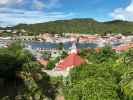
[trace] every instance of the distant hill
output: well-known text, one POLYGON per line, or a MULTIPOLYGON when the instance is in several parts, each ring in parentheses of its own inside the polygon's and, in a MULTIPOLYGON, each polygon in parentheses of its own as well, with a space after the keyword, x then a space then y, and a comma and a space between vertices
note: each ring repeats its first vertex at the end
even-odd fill
POLYGON ((97 33, 98 34, 102 34, 106 32, 115 33, 129 33, 133 32, 133 22, 124 21, 120 20, 117 20, 105 22, 99 22, 93 19, 85 18, 83 19, 76 19, 66 20, 62 20, 52 21, 44 23, 31 24, 27 25, 29 24, 20 24, 16 26, 12 27, 12 29, 24 29, 29 32, 33 32, 37 34, 40 33, 46 32, 55 33, 63 33, 61 32, 65 33, 69 32, 80 33, 86 33, 93 34, 97 33))

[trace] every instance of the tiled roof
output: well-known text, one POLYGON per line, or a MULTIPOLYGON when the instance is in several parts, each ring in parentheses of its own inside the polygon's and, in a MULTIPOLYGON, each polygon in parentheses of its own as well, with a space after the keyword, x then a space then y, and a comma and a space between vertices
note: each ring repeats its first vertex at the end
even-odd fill
POLYGON ((133 48, 133 44, 123 44, 121 45, 114 48, 112 48, 116 51, 117 51, 121 52, 129 49, 129 48, 133 48))
POLYGON ((77 66, 82 64, 86 62, 81 58, 81 57, 76 54, 72 53, 74 54, 71 54, 57 64, 55 69, 59 70, 63 70, 69 68, 77 66))

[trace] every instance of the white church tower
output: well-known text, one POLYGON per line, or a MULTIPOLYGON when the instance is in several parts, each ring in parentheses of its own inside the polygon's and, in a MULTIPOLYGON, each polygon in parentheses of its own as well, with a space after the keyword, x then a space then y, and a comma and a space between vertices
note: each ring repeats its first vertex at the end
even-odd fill
POLYGON ((78 53, 77 50, 76 43, 74 41, 71 48, 70 46, 70 50, 69 54, 77 54, 78 53))

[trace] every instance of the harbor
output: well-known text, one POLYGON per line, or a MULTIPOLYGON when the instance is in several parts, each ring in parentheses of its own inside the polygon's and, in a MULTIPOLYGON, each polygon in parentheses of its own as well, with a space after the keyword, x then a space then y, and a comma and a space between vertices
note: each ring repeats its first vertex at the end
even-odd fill
MULTIPOLYGON (((58 43, 42 42, 26 42, 26 46, 31 46, 32 49, 36 50, 41 49, 39 50, 47 49, 45 50, 50 49, 58 49, 58 48, 60 44, 58 43)), ((85 44, 81 43, 77 43, 76 45, 78 49, 85 48, 96 48, 97 46, 97 44, 91 43, 83 43, 85 44)), ((67 43, 63 43, 63 47, 64 49, 68 49, 72 46, 72 42, 65 42, 67 43)))

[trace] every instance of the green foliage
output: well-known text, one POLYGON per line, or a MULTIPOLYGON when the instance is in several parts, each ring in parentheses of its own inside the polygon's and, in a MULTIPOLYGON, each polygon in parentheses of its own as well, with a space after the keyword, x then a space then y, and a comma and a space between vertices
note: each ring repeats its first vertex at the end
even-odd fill
POLYGON ((127 98, 131 98, 131 96, 133 100, 133 70, 130 70, 126 72, 125 73, 122 77, 122 80, 120 82, 121 89, 124 94, 127 98))
POLYGON ((71 77, 71 81, 75 81, 74 82, 79 80, 83 80, 87 78, 92 77, 96 78, 97 77, 101 77, 107 80, 111 80, 110 79, 115 82, 117 82, 116 78, 112 75, 115 75, 111 68, 109 67, 111 66, 106 66, 102 64, 97 65, 99 64, 93 65, 95 64, 92 65, 91 63, 90 65, 86 64, 84 65, 82 65, 73 69, 70 73, 71 77))
POLYGON ((118 54, 117 54, 108 46, 107 46, 103 48, 98 52, 92 49, 93 50, 84 50, 80 51, 80 55, 85 58, 88 62, 92 62, 91 63, 85 64, 78 67, 72 69, 69 76, 64 88, 64 95, 66 100, 132 100, 133 98, 133 96, 132 91, 133 93, 132 86, 133 82, 132 73, 133 66, 132 61, 132 53, 133 55, 132 49, 122 53, 118 54))
POLYGON ((47 66, 47 70, 48 69, 50 70, 54 68, 56 63, 58 63, 59 59, 59 57, 55 58, 57 59, 51 60, 49 61, 47 66))
POLYGON ((5 78, 15 78, 16 74, 16 71, 20 70, 23 64, 32 60, 32 55, 27 51, 23 49, 19 42, 14 42, 16 43, 12 43, 9 47, 10 48, 0 49, 0 77, 5 78), (4 74, 7 73, 9 74, 4 74))
POLYGON ((97 62, 102 63, 100 62, 105 62, 110 59, 115 59, 116 55, 115 51, 112 50, 112 47, 108 46, 105 46, 105 47, 101 49, 99 53, 97 53, 96 58, 97 58, 97 62))
POLYGON ((84 58, 86 58, 86 57, 91 55, 91 54, 95 52, 95 50, 91 49, 89 50, 85 49, 81 49, 79 53, 80 56, 84 58))
POLYGON ((41 66, 38 62, 34 61, 32 61, 32 56, 30 52, 24 49, 23 48, 21 44, 22 43, 17 42, 10 44, 9 48, 1 48, 0 51, 0 79, 3 81, 0 81, 1 82, 5 82, 2 84, 0 84, 0 89, 1 87, 0 94, 0 99, 4 100, 8 100, 9 97, 9 100, 39 100, 50 99, 54 100, 55 96, 57 92, 56 88, 59 86, 55 84, 51 84, 49 76, 41 70, 41 66), (5 97, 6 96, 8 97, 5 97))
POLYGON ((50 70, 54 68, 57 62, 58 63, 61 57, 61 59, 62 59, 66 57, 67 55, 68 54, 64 51, 63 50, 61 56, 57 57, 54 59, 50 59, 47 65, 47 69, 50 70))
POLYGON ((129 63, 129 65, 133 65, 133 49, 129 49, 129 50, 123 53, 122 55, 124 63, 128 65, 129 63))
POLYGON ((59 43, 58 45, 58 49, 61 50, 63 50, 64 46, 64 44, 63 43, 59 43))
POLYGON ((95 49, 91 49, 87 50, 88 49, 82 49, 79 54, 89 62, 92 63, 104 63, 105 61, 105 63, 110 60, 114 60, 115 61, 118 57, 118 56, 115 51, 113 51, 111 46, 106 46, 102 48, 97 51, 95 49))
POLYGON ((123 75, 128 68, 126 68, 126 65, 122 62, 124 61, 118 61, 121 57, 122 59, 121 53, 120 55, 115 53, 109 46, 107 46, 103 48, 98 52, 93 49, 91 50, 82 50, 80 53, 80 55, 90 62, 92 63, 82 65, 73 69, 70 72, 70 76, 69 74, 68 79, 64 87, 64 95, 66 100, 125 100, 125 96, 121 94, 123 93, 120 88, 119 83, 121 80, 121 75, 123 75))
POLYGON ((66 33, 71 32, 78 33, 95 34, 95 33, 103 35, 101 34, 106 33, 118 33, 131 34, 131 33, 133 30, 133 24, 132 22, 122 21, 114 20, 116 21, 104 22, 99 22, 92 19, 87 19, 87 18, 85 19, 80 19, 64 20, 54 21, 50 22, 34 24, 26 25, 28 24, 21 24, 14 27, 12 28, 15 29, 24 29, 29 33, 35 33, 37 34, 45 32, 56 33, 66 33))
POLYGON ((4 49, 0 49, 0 77, 3 78, 7 79, 11 79, 15 77, 15 71, 16 71, 18 67, 20 67, 18 64, 18 60, 14 54, 12 54, 12 52, 8 50, 4 49), (9 74, 4 74, 7 73, 9 74))
POLYGON ((62 51, 61 58, 65 58, 67 56, 67 52, 66 51, 62 51))
POLYGON ((45 99, 47 95, 48 98, 54 98, 54 97, 56 90, 55 90, 51 87, 52 85, 50 83, 50 79, 48 75, 46 73, 42 72, 39 66, 41 66, 38 63, 34 62, 30 62, 25 64, 24 63, 23 68, 20 74, 19 74, 23 80, 25 85, 25 87, 23 91, 21 93, 22 95, 26 95, 27 98, 28 95, 32 97, 30 98, 38 98, 38 100, 45 99), (48 90, 51 89, 52 89, 51 93, 48 94, 48 90))
POLYGON ((49 53, 45 51, 45 52, 42 53, 42 57, 45 59, 49 59, 49 53))
POLYGON ((117 94, 118 89, 117 80, 115 76, 115 73, 107 66, 102 65, 104 64, 97 65, 91 64, 89 65, 85 64, 87 65, 82 65, 71 70, 70 75, 70 79, 66 87, 65 88, 64 92, 65 98, 67 100, 119 100, 118 93, 117 94))
MULTIPOLYGON (((6 97, 2 98, 4 100, 12 97, 13 98, 21 98, 23 100, 28 100, 32 99, 36 100, 42 100, 47 98, 50 99, 54 100, 56 95, 56 93, 58 93, 57 89, 63 87, 63 89, 65 100, 132 100, 133 98, 133 49, 129 49, 128 51, 118 54, 115 53, 111 48, 112 47, 107 46, 103 48, 98 52, 93 49, 91 50, 81 50, 79 54, 87 61, 90 62, 80 66, 78 66, 72 69, 69 76, 63 79, 63 82, 65 79, 65 84, 62 84, 62 79, 58 77, 56 78, 50 78, 46 73, 42 72, 41 67, 41 65, 35 61, 32 61, 32 56, 30 52, 24 49, 22 44, 18 42, 17 43, 13 43, 9 48, 1 48, 0 51, 0 78, 6 79, 3 81, 5 86, 11 88, 15 92, 9 95, 4 95, 8 97, 6 97), (19 87, 15 86, 18 85, 19 83, 19 87), (17 91, 15 90, 17 87, 17 91), (12 80, 15 79, 15 81, 12 80), (16 84, 14 85, 11 84, 16 84)), ((59 60, 59 58, 54 59, 56 60, 51 60, 48 65, 48 69, 52 69, 59 60)), ((1 86, 1 84, 0 83, 0 88, 2 88, 0 92, 0 98, 1 100, 1 94, 5 88, 6 91, 6 88, 1 86)), ((66 55, 66 52, 64 52, 62 56, 63 59, 66 55)), ((6 93, 9 90, 7 89, 6 93)))
POLYGON ((2 35, 4 37, 12 36, 12 33, 7 32, 3 32, 2 35))
POLYGON ((65 100, 120 100, 117 94, 117 85, 113 84, 112 83, 112 82, 104 80, 105 79, 99 78, 87 78, 87 79, 80 81, 79 81, 75 84, 73 83, 72 85, 68 86, 66 91, 64 92, 66 92, 65 96, 65 100))

